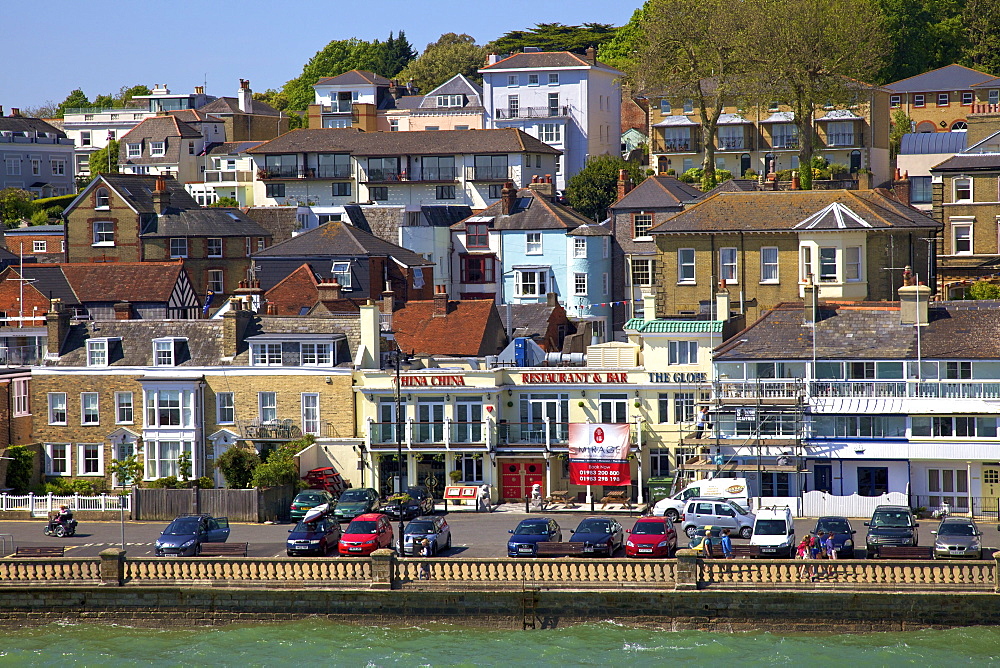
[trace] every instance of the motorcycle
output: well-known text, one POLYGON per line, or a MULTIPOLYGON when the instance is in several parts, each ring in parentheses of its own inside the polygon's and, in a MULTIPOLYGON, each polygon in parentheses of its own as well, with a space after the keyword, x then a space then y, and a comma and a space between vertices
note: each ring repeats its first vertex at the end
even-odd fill
POLYGON ((71 518, 64 523, 59 523, 52 521, 48 523, 44 529, 44 534, 48 536, 65 537, 74 536, 77 528, 77 520, 71 518))

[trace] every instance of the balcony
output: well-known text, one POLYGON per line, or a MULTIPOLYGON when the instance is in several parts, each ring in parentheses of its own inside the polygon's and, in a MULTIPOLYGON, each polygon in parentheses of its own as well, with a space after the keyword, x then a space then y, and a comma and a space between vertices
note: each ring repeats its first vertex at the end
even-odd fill
POLYGON ((530 119, 549 118, 566 117, 570 115, 570 106, 558 106, 556 107, 524 107, 512 109, 511 108, 505 109, 499 108, 495 110, 495 115, 497 120, 507 120, 530 119))
POLYGON ((778 135, 772 138, 771 148, 777 150, 799 150, 799 141, 797 136, 778 135))
POLYGON ((302 437, 302 429, 291 419, 285 419, 265 420, 256 419, 237 421, 236 425, 242 438, 259 441, 287 441, 302 437))
POLYGON ((833 133, 827 135, 827 147, 848 147, 859 146, 861 143, 861 133, 833 133))
POLYGON ((401 172, 394 169, 371 169, 363 172, 360 176, 359 180, 364 183, 382 183, 397 182, 408 179, 401 178, 401 172))
POLYGON ((498 425, 498 444, 503 445, 566 445, 568 441, 568 423, 546 422, 534 422, 532 423, 502 423, 498 425))
POLYGON ((0 347, 0 364, 7 366, 28 366, 40 364, 46 352, 46 345, 34 345, 32 346, 18 346, 0 347))
POLYGON ((786 381, 776 380, 772 381, 720 381, 715 384, 715 397, 724 404, 750 403, 760 400, 771 404, 793 402, 800 399, 883 398, 986 399, 1000 399, 1000 381, 988 382, 965 380, 885 380, 812 381, 808 382, 790 380, 786 381))
POLYGON ((67 145, 71 146, 75 144, 72 139, 46 136, 46 133, 32 133, 29 131, 30 136, 26 136, 21 132, 15 133, 6 131, 0 134, 0 143, 25 144, 38 144, 67 145))
POLYGON ((466 170, 466 181, 504 181, 513 179, 513 169, 509 167, 468 167, 466 170))
POLYGON ((297 167, 269 167, 257 169, 257 178, 261 180, 284 179, 296 179, 304 177, 304 172, 297 167))
POLYGON ((754 150, 753 141, 743 137, 719 137, 717 143, 717 151, 745 151, 754 150))
POLYGON ((422 170, 417 180, 427 182, 456 182, 458 173, 456 168, 438 168, 436 169, 426 169, 422 170))
POLYGON ((398 425, 393 422, 369 422, 369 434, 372 448, 382 450, 388 450, 397 445, 396 438, 397 428, 401 428, 401 445, 408 450, 431 447, 449 449, 470 446, 487 446, 489 430, 489 422, 459 422, 450 420, 430 422, 421 422, 408 419, 404 425, 398 425))
POLYGON ((205 173, 205 183, 247 183, 253 181, 253 175, 251 171, 225 170, 207 170, 205 173))

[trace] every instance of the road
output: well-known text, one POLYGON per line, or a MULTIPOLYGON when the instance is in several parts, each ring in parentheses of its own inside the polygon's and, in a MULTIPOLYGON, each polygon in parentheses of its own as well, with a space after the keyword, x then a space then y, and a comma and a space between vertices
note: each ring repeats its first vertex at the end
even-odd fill
MULTIPOLYGON (((441 556, 452 557, 496 558, 505 556, 508 531, 528 515, 522 511, 506 510, 494 513, 454 512, 447 515, 453 534, 453 548, 441 556)), ((65 545, 67 556, 97 556, 103 549, 122 546, 122 524, 114 521, 101 522, 81 521, 76 536, 62 539, 44 536, 43 531, 44 521, 0 521, 0 534, 11 534, 15 544, 24 546, 65 545)), ((285 539, 291 524, 267 525, 233 523, 229 542, 248 542, 248 555, 256 557, 285 557, 285 539)), ((125 538, 127 552, 134 557, 153 556, 153 544, 167 523, 126 521, 125 538)), ((583 518, 601 513, 556 513, 552 514, 563 529, 564 540, 568 540, 572 531, 583 518)), ((996 525, 980 523, 987 559, 1000 545, 1000 534, 996 525)), ((936 520, 923 520, 919 528, 919 545, 933 545, 932 532, 937 526, 936 520)), ((863 556, 865 529, 862 521, 852 521, 857 545, 862 548, 858 556, 863 556)), ((796 521, 796 535, 800 536, 814 528, 815 520, 803 518, 796 521)), ((613 515, 627 530, 634 523, 635 517, 617 513, 613 515)), ((687 540, 680 534, 678 544, 685 545, 687 540)), ((738 544, 748 541, 734 540, 738 544)), ((394 531, 399 523, 393 523, 394 531)))

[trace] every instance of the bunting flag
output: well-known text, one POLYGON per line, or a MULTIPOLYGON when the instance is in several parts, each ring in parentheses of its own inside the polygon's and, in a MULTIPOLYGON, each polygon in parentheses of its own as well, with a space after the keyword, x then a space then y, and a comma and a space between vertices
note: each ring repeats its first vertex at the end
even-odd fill
POLYGON ((577 308, 588 308, 601 307, 621 305, 626 305, 630 303, 641 303, 641 300, 624 300, 622 301, 606 302, 602 303, 582 304, 578 305, 577 308))

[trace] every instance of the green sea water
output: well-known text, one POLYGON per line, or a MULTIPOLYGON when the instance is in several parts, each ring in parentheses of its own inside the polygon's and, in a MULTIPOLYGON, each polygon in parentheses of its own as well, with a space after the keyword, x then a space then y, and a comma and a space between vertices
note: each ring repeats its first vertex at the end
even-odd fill
POLYGON ((93 624, 55 624, 38 628, 0 631, 0 666, 283 666, 321 665, 371 667, 394 666, 659 666, 669 665, 738 667, 751 666, 917 666, 1000 665, 1000 628, 973 628, 859 635, 743 633, 676 632, 634 629, 610 623, 583 625, 552 630, 518 631, 492 631, 444 625, 398 628, 352 626, 316 620, 276 624, 257 624, 211 628, 156 630, 93 624))

